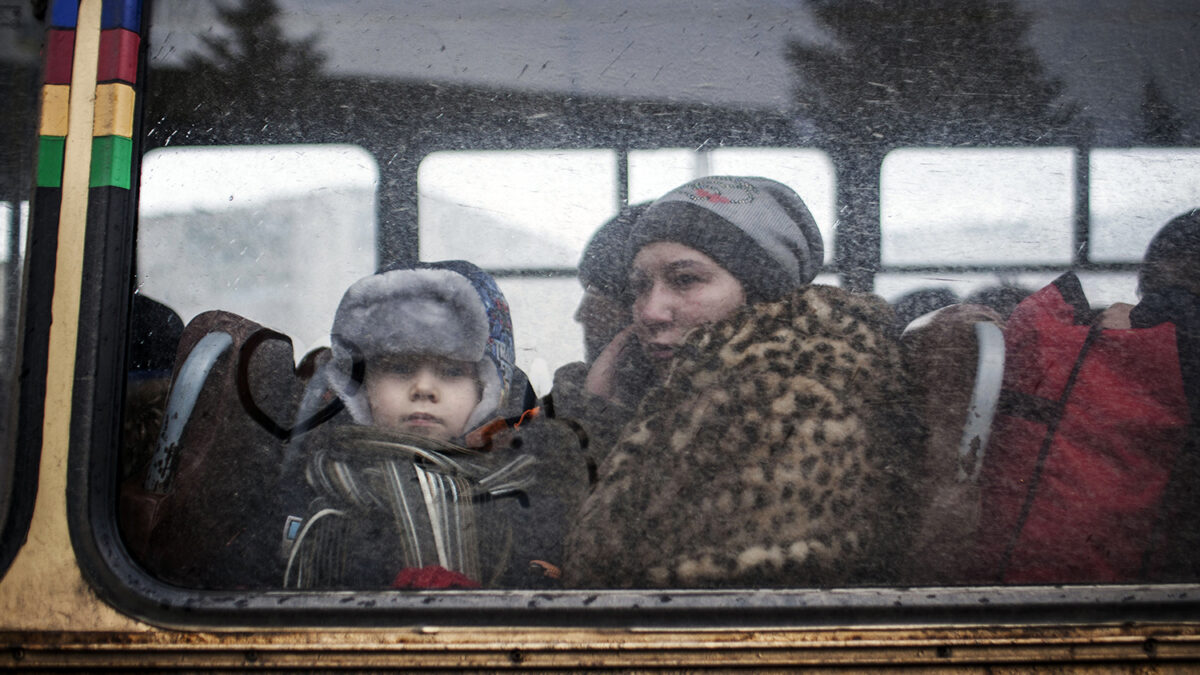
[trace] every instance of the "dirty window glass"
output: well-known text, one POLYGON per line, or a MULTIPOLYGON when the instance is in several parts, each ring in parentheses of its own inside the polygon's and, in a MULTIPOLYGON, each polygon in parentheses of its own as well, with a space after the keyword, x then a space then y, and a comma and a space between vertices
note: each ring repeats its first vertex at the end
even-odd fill
POLYGON ((1200 150, 1193 148, 1139 148, 1095 149, 1091 154, 1090 192, 1093 196, 1090 203, 1090 219, 1093 235, 1090 249, 1093 260, 1138 262, 1158 224, 1200 204, 1200 150))
POLYGON ((1196 507, 1186 487, 1196 438, 1195 318, 1200 61, 1190 43, 1196 8, 1167 2, 965 2, 950 8, 855 2, 557 2, 325 3, 249 0, 217 4, 157 1, 150 21, 134 317, 130 379, 119 508, 127 547, 150 574, 184 587, 318 590, 776 588, 1194 581, 1190 533, 1165 526, 1196 507))

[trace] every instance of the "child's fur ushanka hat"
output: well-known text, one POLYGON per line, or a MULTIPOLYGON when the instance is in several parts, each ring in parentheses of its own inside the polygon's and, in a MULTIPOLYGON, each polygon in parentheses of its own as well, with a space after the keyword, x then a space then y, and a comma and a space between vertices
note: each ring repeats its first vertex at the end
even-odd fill
POLYGON ((356 358, 365 361, 367 370, 382 357, 409 355, 434 355, 477 364, 477 374, 482 387, 481 399, 469 418, 465 429, 472 429, 486 421, 506 402, 513 378, 515 351, 507 302, 490 275, 466 261, 445 261, 386 271, 360 279, 346 291, 335 314, 331 337, 334 367, 338 374, 330 383, 356 422, 364 425, 373 422, 365 392, 351 375, 356 358))

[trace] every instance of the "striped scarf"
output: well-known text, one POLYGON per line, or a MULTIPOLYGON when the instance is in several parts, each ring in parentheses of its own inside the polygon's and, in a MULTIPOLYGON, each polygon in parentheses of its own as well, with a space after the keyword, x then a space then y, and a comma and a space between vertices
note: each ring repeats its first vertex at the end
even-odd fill
POLYGON ((365 580, 356 578, 355 559, 370 555, 370 549, 398 550, 400 554, 392 571, 436 565, 478 581, 497 561, 480 561, 479 508, 491 498, 525 490, 533 484, 535 458, 525 453, 498 467, 489 465, 487 455, 447 443, 372 427, 352 425, 331 429, 330 444, 313 453, 307 467, 307 478, 321 496, 321 505, 303 525, 292 550, 283 582, 287 588, 348 587, 371 585, 365 580), (363 537, 363 522, 378 520, 383 515, 391 526, 363 537))

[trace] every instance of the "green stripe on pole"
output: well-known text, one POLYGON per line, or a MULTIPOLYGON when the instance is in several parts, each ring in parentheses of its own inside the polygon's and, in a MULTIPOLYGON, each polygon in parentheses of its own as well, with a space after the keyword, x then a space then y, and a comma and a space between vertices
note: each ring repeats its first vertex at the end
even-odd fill
POLYGON ((91 168, 89 186, 94 187, 112 186, 127 189, 131 188, 131 173, 132 139, 120 136, 103 136, 93 138, 91 168))
POLYGON ((40 187, 58 188, 62 186, 62 180, 65 146, 65 137, 53 136, 39 136, 38 145, 36 185, 40 187))

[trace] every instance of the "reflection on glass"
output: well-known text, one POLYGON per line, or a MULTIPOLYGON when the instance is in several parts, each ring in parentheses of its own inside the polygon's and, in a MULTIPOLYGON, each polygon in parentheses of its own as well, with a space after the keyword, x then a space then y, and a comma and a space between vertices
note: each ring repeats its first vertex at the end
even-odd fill
MULTIPOLYGON (((220 550, 151 570, 184 585, 274 587, 294 581, 296 541, 315 541, 330 511, 365 510, 396 556, 373 570, 444 568, 485 587, 724 587, 1162 580, 1125 562, 1159 544, 1118 535, 1125 521, 1155 533, 1158 507, 1177 509, 1174 457, 1189 441, 1187 341, 1165 337, 1186 319, 1186 292, 1137 293, 1138 264, 1153 234, 1196 201, 1199 69, 1173 28, 1194 11, 1176 6, 1134 25, 1112 20, 1133 6, 992 2, 954 15, 905 5, 727 2, 697 21, 694 3, 566 3, 555 13, 536 2, 472 3, 447 0, 437 5, 254 3, 223 8, 156 2, 138 246, 138 291, 179 313, 182 335, 164 313, 154 332, 171 336, 190 365, 175 362, 162 431, 143 451, 170 469, 183 457, 230 456, 227 474, 258 477, 262 488, 223 493, 171 469, 141 476, 122 504, 177 499, 180 518, 220 550), (490 343, 513 337, 510 405, 431 444, 398 441, 368 413, 373 373, 403 364, 334 349, 338 300, 360 277, 461 258, 494 277, 506 308, 490 343), (1012 550, 1027 564, 1052 536, 1055 513, 1123 552, 1119 571, 1047 566, 1007 576, 1012 550), (597 230, 625 207, 659 199, 696 208, 652 207, 604 245, 607 280, 578 271, 597 230), (1047 414, 1065 412, 1067 428, 1085 428, 1092 406, 1129 424, 1065 448, 1042 443, 1047 414), (445 548, 456 541, 518 565, 496 576, 445 548), (603 312, 620 331, 605 345, 585 345, 581 321, 603 312), (1107 499, 1110 484, 1144 480, 1157 486, 1142 504, 1107 499), (462 495, 503 507, 499 525, 470 524, 462 495), (1056 378, 1079 362, 1078 406, 1039 405, 1067 396, 1056 378), (533 564, 505 555, 549 542, 562 557, 533 564), (1077 33, 1102 17, 1104 40, 1077 33), (780 274, 790 280, 783 294, 764 291, 780 274), (503 501, 498 486, 517 486, 524 497, 503 501), (497 457, 513 472, 490 484, 497 457), (197 560, 211 558, 216 575, 198 575, 197 560), (1104 387, 1092 367, 1121 373, 1104 387), (436 480, 411 468, 438 465, 436 480)), ((448 578, 430 570, 405 577, 403 588, 432 588, 448 578)), ((397 575, 381 573, 332 585, 389 588, 397 575)), ((384 311, 369 327, 381 330, 402 313, 384 311)), ((434 352, 453 340, 443 332, 423 348, 434 352)), ((1194 261, 1165 265, 1186 280, 1194 261)))

